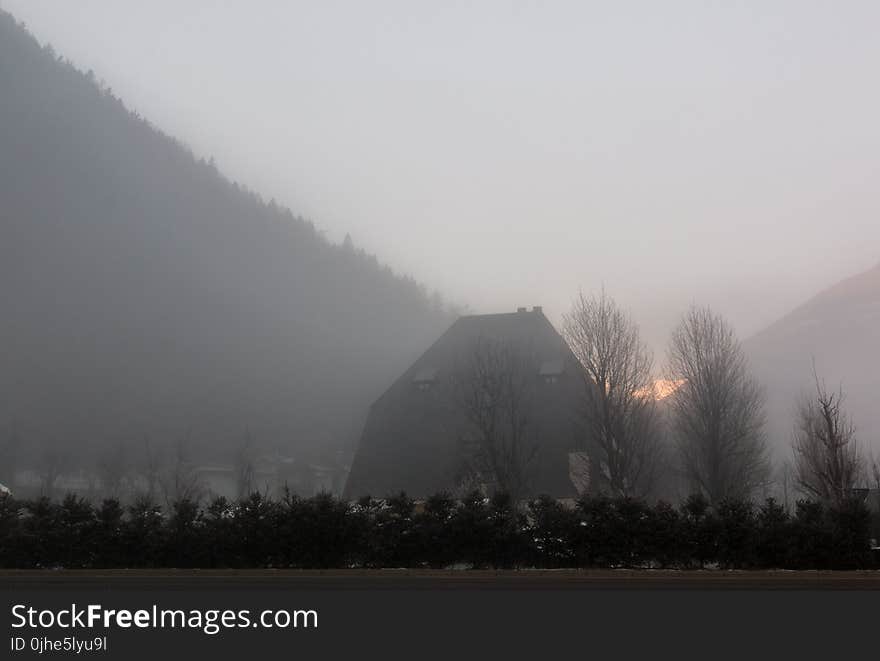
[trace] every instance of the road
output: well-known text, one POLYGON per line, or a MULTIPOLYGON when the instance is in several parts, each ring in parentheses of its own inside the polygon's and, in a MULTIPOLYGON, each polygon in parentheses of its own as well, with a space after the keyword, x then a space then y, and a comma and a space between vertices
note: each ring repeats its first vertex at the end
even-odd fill
POLYGON ((238 589, 279 590, 457 590, 822 590, 880 590, 880 571, 713 571, 637 570, 532 570, 512 571, 464 570, 437 571, 427 570, 158 570, 60 570, 34 571, 0 570, 0 586, 6 589, 55 589, 67 587, 82 589, 105 589, 234 590, 238 589))

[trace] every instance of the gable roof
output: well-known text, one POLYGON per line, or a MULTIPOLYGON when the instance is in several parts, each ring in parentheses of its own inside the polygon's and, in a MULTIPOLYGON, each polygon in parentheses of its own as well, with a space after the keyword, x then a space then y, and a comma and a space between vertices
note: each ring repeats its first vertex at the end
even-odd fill
POLYGON ((477 343, 482 340, 503 341, 528 357, 534 365, 535 393, 529 418, 539 448, 534 481, 534 491, 562 497, 574 494, 574 487, 568 477, 568 453, 579 445, 578 422, 579 389, 583 387, 579 363, 540 308, 511 313, 463 316, 456 320, 438 340, 375 401, 370 410, 344 493, 349 499, 367 495, 382 497, 403 490, 415 498, 454 488, 457 470, 461 467, 461 442, 473 433, 457 401, 453 385, 454 374, 463 367, 477 343))

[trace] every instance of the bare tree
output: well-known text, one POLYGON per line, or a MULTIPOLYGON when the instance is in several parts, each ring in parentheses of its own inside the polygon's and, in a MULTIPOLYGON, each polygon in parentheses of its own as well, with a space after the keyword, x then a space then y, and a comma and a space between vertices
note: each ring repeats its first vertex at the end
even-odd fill
POLYGON ((533 391, 536 372, 534 365, 509 344, 501 341, 479 338, 465 365, 457 371, 455 379, 462 409, 475 434, 475 450, 470 458, 472 471, 479 476, 479 480, 497 491, 508 493, 516 503, 528 496, 537 456, 538 446, 533 437, 530 422, 533 391))
POLYGON ((106 446, 99 454, 96 465, 102 493, 105 498, 120 498, 123 493, 127 476, 130 469, 127 444, 119 442, 106 446))
POLYGON ((733 331, 724 319, 707 308, 694 306, 686 314, 673 334, 668 353, 670 379, 680 385, 669 398, 671 417, 684 475, 691 488, 703 493, 713 504, 730 497, 749 498, 767 480, 770 468, 763 428, 765 419, 763 390, 750 375, 745 357, 733 331))
POLYGON ((4 483, 8 487, 13 487, 15 480, 22 449, 22 441, 17 427, 13 422, 0 444, 0 483, 4 483))
POLYGON ((72 468, 72 458, 69 452, 57 444, 47 444, 43 449, 38 464, 38 473, 40 480, 40 495, 54 497, 59 479, 72 468))
POLYGON ((236 450, 234 459, 237 493, 239 499, 243 499, 249 496, 256 490, 255 475, 255 448, 251 434, 248 430, 245 434, 243 442, 236 450))
POLYGON ((581 292, 569 312, 564 316, 563 333, 569 346, 582 365, 585 381, 583 414, 588 443, 596 459, 601 489, 606 489, 616 496, 648 496, 657 482, 662 453, 662 429, 653 394, 652 355, 640 338, 637 326, 603 290, 600 295, 587 298, 581 292))
POLYGON ((870 478, 869 487, 874 500, 876 511, 880 511, 880 461, 871 451, 870 466, 870 478))
POLYGON ((190 458, 190 447, 189 437, 185 436, 177 441, 174 446, 171 461, 166 472, 161 478, 161 482, 166 502, 169 506, 176 502, 185 501, 197 502, 204 494, 204 488, 197 471, 190 458))
POLYGON ((802 400, 799 405, 792 443, 794 458, 795 478, 798 488, 807 495, 827 503, 838 504, 850 497, 854 488, 865 472, 865 463, 858 449, 855 427, 842 407, 844 396, 842 388, 836 393, 829 392, 816 373, 814 365, 815 394, 802 400))
POLYGON ((795 504, 794 490, 795 482, 795 471, 793 463, 789 460, 785 460, 775 468, 773 480, 776 487, 776 491, 773 497, 780 502, 787 511, 792 511, 795 504))
POLYGON ((142 443, 136 470, 138 482, 142 481, 144 489, 138 488, 138 497, 150 501, 155 501, 161 487, 164 458, 160 448, 146 435, 142 443))

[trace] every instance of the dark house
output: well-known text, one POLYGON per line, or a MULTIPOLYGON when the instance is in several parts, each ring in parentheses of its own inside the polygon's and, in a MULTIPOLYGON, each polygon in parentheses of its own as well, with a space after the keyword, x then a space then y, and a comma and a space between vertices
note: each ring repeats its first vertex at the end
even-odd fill
POLYGON ((482 436, 463 402, 462 379, 480 346, 490 342, 512 348, 521 358, 529 395, 523 398, 526 430, 534 456, 529 465, 529 494, 547 494, 559 498, 574 497, 585 488, 590 464, 581 448, 579 425, 581 395, 584 382, 578 361, 539 307, 528 310, 522 307, 516 313, 461 316, 371 407, 343 494, 351 500, 368 494, 378 498, 402 491, 417 499, 443 490, 455 494, 475 485, 467 483, 469 458, 480 451, 482 436))

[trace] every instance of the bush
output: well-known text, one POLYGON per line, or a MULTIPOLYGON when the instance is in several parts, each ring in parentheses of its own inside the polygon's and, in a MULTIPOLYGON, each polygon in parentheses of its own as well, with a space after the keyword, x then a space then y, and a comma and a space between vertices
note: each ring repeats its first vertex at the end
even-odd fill
POLYGON ((791 525, 792 552, 789 561, 789 567, 796 569, 829 569, 832 564, 833 542, 826 512, 822 504, 817 502, 801 500, 796 503, 795 515, 791 525))
POLYGON ((863 501, 856 499, 850 499, 828 510, 828 526, 831 532, 831 564, 833 569, 857 569, 871 565, 870 549, 871 521, 870 513, 863 501))
POLYGON ((576 530, 577 518, 575 513, 565 508, 556 500, 548 496, 543 496, 529 503, 531 519, 531 555, 534 566, 547 568, 570 567, 575 564, 576 558, 574 551, 573 537, 576 530))
POLYGON ((648 538, 646 554, 656 565, 662 568, 676 567, 682 565, 682 554, 684 546, 682 542, 682 527, 681 518, 677 510, 671 505, 664 501, 659 501, 649 512, 649 517, 646 525, 648 538))
POLYGON ((749 501, 730 499, 722 502, 717 509, 718 524, 717 557, 720 567, 728 569, 740 569, 752 567, 756 562, 756 525, 752 505, 749 501))
POLYGON ((768 568, 781 568, 790 566, 790 560, 795 549, 792 546, 793 531, 791 522, 786 510, 773 499, 769 497, 759 509, 756 515, 755 561, 758 566, 768 568))
POLYGON ((450 534, 452 522, 456 507, 456 502, 449 494, 442 492, 429 498, 425 501, 423 514, 416 519, 416 527, 417 545, 423 552, 422 558, 429 568, 442 568, 453 564, 456 560, 456 549, 454 536, 450 534))
POLYGON ((693 567, 704 568, 708 564, 716 562, 718 558, 719 523, 706 498, 701 494, 694 494, 687 498, 681 507, 681 518, 682 548, 681 563, 684 567, 693 567))
POLYGON ((863 502, 852 500, 830 509, 812 501, 799 501, 793 516, 771 498, 756 508, 746 501, 725 501, 714 508, 700 495, 691 496, 678 509, 662 501, 652 507, 639 500, 597 496, 581 498, 572 509, 547 496, 533 499, 524 511, 503 494, 488 498, 476 491, 458 502, 444 492, 417 504, 403 492, 385 500, 365 498, 352 505, 326 494, 305 499, 288 495, 279 502, 256 494, 234 503, 220 497, 202 506, 189 500, 173 503, 166 512, 150 499, 140 499, 125 509, 114 499, 96 505, 71 495, 57 503, 45 498, 19 502, 9 495, 0 495, 0 566, 7 568, 215 567, 222 568, 265 567, 309 568, 466 566, 475 568, 562 567, 680 567, 850 569, 871 567, 871 517, 863 502))

